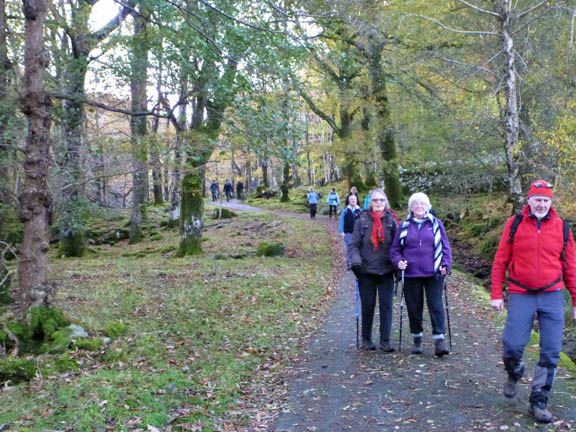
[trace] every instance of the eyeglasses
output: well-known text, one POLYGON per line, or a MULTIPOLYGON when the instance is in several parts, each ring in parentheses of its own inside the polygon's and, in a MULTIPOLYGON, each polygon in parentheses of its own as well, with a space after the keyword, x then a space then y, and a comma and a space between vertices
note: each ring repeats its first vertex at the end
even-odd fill
POLYGON ((553 187, 554 186, 550 183, 537 182, 532 185, 533 186, 537 188, 547 188, 552 189, 553 187))
POLYGON ((386 202, 386 199, 382 198, 374 198, 373 197, 372 202, 386 202))

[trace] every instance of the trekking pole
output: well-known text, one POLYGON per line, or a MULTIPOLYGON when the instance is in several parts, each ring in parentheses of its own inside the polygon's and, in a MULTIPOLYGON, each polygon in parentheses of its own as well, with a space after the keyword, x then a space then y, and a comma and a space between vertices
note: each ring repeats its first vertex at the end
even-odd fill
POLYGON ((356 288, 355 299, 356 297, 355 306, 356 326, 356 345, 357 351, 360 347, 359 338, 359 287, 358 280, 356 277, 356 288))
POLYGON ((399 352, 401 352, 402 344, 402 334, 403 312, 403 307, 404 285, 404 270, 402 270, 401 275, 401 284, 400 305, 400 314, 399 335, 399 352))
POLYGON ((451 328, 450 319, 449 308, 447 290, 447 281, 448 275, 444 276, 444 293, 446 308, 446 314, 448 330, 450 348, 452 349, 452 343, 451 328))

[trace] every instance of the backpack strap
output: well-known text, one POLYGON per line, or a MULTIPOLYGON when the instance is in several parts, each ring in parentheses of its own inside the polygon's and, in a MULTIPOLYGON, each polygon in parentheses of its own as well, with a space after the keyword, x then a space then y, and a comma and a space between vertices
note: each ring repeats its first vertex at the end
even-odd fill
POLYGON ((561 254, 561 258, 564 263, 566 264, 566 250, 569 237, 569 233, 571 229, 571 224, 567 221, 563 219, 563 246, 561 254))
POLYGON ((522 213, 517 212, 515 215, 514 219, 511 226, 509 236, 508 243, 511 244, 513 243, 514 237, 518 228, 518 227, 521 222, 523 218, 523 217, 522 213))

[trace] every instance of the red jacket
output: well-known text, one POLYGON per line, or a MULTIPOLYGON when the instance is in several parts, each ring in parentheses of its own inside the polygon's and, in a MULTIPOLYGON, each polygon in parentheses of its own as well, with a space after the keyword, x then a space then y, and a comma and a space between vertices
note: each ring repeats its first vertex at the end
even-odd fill
POLYGON ((514 216, 506 222, 493 263, 491 281, 491 299, 503 299, 503 287, 508 269, 508 292, 516 294, 527 294, 544 287, 540 292, 545 292, 559 290, 566 286, 570 293, 575 308, 576 306, 576 253, 573 235, 570 230, 565 253, 566 257, 565 262, 561 257, 563 245, 563 222, 552 206, 548 215, 541 220, 540 230, 536 218, 531 216, 529 206, 525 206, 522 220, 518 227, 511 245, 509 241, 510 231, 514 216))

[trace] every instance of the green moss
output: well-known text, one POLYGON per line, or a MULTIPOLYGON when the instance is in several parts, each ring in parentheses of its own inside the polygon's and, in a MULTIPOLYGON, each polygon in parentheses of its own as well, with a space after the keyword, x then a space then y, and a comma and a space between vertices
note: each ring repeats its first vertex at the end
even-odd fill
POLYGON ((112 339, 115 339, 127 333, 128 329, 128 327, 125 323, 121 322, 115 322, 111 323, 105 328, 104 333, 107 336, 112 339))
POLYGON ((17 383, 31 380, 35 375, 36 366, 34 360, 15 358, 5 358, 0 360, 0 381, 3 382, 10 381, 13 383, 17 383))
POLYGON ((71 372, 75 372, 79 370, 79 366, 77 361, 71 358, 69 353, 65 353, 61 355, 54 361, 53 366, 56 372, 61 373, 71 372))
POLYGON ((273 243, 263 242, 258 245, 256 253, 257 256, 267 256, 271 257, 276 256, 283 256, 285 252, 285 247, 284 243, 279 243, 281 242, 273 243))
POLYGON ((73 346, 79 349, 89 351, 96 351, 100 349, 104 345, 104 341, 100 338, 82 338, 74 341, 73 346))
POLYGON ((55 308, 41 307, 36 307, 31 309, 31 316, 30 327, 34 338, 38 340, 46 341, 50 340, 55 332, 70 325, 70 322, 66 319, 61 311, 55 308))

